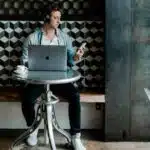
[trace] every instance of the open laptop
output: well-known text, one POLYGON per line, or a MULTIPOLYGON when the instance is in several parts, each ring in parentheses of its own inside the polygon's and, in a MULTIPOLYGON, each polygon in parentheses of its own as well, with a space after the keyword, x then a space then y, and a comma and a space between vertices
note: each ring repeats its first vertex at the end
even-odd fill
POLYGON ((67 69, 67 51, 66 46, 54 45, 31 45, 29 46, 28 55, 28 67, 29 71, 66 71, 67 69))

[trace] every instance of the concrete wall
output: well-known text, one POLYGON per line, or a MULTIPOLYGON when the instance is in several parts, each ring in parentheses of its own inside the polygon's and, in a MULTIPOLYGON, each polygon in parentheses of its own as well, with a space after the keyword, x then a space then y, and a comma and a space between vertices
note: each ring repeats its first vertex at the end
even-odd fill
MULTIPOLYGON (((22 129, 26 128, 25 120, 24 119, 21 110, 21 106, 19 102, 1 102, 0 105, 0 129, 22 129)), ((96 110, 95 105, 96 104, 92 104, 82 103, 81 111, 82 115, 82 123, 81 125, 83 129, 102 129, 103 121, 102 123, 103 117, 102 110, 96 110)), ((59 123, 61 127, 65 129, 69 129, 68 110, 68 103, 59 103, 57 104, 56 105, 56 115, 59 123)), ((43 124, 41 124, 41 128, 43 128, 43 124)))

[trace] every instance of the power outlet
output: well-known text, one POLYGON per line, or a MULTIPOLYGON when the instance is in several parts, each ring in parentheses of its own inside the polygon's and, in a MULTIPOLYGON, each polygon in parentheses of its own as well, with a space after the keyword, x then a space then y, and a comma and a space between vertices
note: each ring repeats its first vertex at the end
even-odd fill
POLYGON ((101 104, 97 103, 96 104, 96 110, 101 110, 101 104))

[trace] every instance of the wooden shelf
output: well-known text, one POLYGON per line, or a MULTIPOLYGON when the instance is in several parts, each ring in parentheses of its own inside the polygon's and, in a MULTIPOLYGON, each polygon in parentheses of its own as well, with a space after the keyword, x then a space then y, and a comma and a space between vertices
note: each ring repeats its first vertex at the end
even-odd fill
MULTIPOLYGON (((21 93, 23 92, 23 88, 9 88, 5 87, 7 88, 0 88, 0 102, 20 102, 21 100, 21 93)), ((98 93, 100 92, 91 91, 87 90, 89 91, 82 91, 80 94, 80 96, 81 102, 86 103, 105 103, 105 95, 103 94, 98 93)), ((60 97, 59 98, 61 99, 60 102, 66 102, 68 101, 60 97)))

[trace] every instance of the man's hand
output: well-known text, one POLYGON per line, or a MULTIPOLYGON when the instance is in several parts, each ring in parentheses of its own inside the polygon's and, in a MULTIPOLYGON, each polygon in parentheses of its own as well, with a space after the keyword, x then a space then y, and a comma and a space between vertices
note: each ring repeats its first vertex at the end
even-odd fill
POLYGON ((84 53, 83 49, 78 49, 76 53, 75 52, 74 61, 79 61, 84 54, 84 53))
POLYGON ((81 60, 81 58, 84 54, 84 51, 86 43, 82 43, 82 44, 79 49, 78 48, 74 57, 74 60, 77 61, 81 60))

